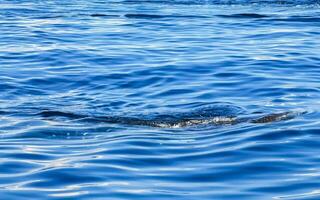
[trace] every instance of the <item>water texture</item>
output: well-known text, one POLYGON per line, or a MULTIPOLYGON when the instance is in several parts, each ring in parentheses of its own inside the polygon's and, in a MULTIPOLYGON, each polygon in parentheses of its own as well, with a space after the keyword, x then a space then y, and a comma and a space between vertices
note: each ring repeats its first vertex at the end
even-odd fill
POLYGON ((250 1, 240 0, 73 0, 67 1, 1 0, 0 8, 0 198, 8 200, 15 199, 187 199, 320 199, 320 116, 319 112, 320 86, 320 10, 319 1, 313 0, 250 1))

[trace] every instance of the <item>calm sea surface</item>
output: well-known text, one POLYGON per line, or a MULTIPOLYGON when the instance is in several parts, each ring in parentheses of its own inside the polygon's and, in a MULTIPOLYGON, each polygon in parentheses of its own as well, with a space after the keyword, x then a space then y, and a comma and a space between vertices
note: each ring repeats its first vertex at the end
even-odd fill
POLYGON ((181 200, 244 199, 320 199, 320 8, 318 1, 288 0, 275 1, 211 0, 56 0, 48 1, 0 0, 0 198, 5 200, 24 199, 173 199, 181 200), (257 119, 272 114, 287 115, 268 120, 257 119))

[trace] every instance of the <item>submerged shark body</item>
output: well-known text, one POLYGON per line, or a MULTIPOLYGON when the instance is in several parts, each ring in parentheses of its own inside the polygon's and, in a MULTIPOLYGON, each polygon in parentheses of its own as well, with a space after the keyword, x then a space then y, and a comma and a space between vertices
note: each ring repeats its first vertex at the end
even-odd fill
POLYGON ((238 116, 231 113, 227 113, 227 115, 222 115, 223 110, 213 110, 213 113, 207 112, 207 110, 202 110, 199 112, 193 112, 174 115, 158 115, 149 119, 144 117, 134 117, 112 116, 91 116, 71 113, 67 112, 45 110, 37 114, 43 117, 48 118, 60 117, 65 118, 76 120, 81 120, 89 122, 101 122, 115 124, 133 125, 142 126, 147 126, 161 128, 180 128, 193 126, 206 125, 229 125, 241 123, 245 122, 258 124, 261 123, 269 123, 278 121, 287 120, 291 119, 301 114, 300 112, 283 112, 267 114, 255 114, 252 116, 238 116))

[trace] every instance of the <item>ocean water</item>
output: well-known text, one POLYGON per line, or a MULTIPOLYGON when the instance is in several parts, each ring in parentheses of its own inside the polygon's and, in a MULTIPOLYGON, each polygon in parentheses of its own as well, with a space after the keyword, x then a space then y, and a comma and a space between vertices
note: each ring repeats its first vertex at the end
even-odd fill
POLYGON ((320 113, 320 10, 319 1, 313 0, 250 1, 240 0, 62 0, 46 1, 0 0, 0 199, 175 199, 180 200, 211 199, 320 199, 320 113))

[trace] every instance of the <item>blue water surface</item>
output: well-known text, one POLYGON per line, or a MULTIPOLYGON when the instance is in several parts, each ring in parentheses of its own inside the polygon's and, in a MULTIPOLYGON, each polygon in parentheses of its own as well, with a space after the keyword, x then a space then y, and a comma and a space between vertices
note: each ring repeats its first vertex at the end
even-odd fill
POLYGON ((41 1, 35 0, 0 0, 0 199, 175 199, 179 200, 210 199, 320 199, 320 115, 318 109, 320 105, 320 8, 317 0, 254 0, 68 0, 41 1), (293 117, 253 124, 252 117, 284 112, 300 113, 293 117), (205 124, 190 124, 185 120, 212 119, 237 119, 237 123, 205 124), (176 126, 176 121, 183 121, 186 126, 176 126), (152 126, 161 122, 171 126, 152 126))

